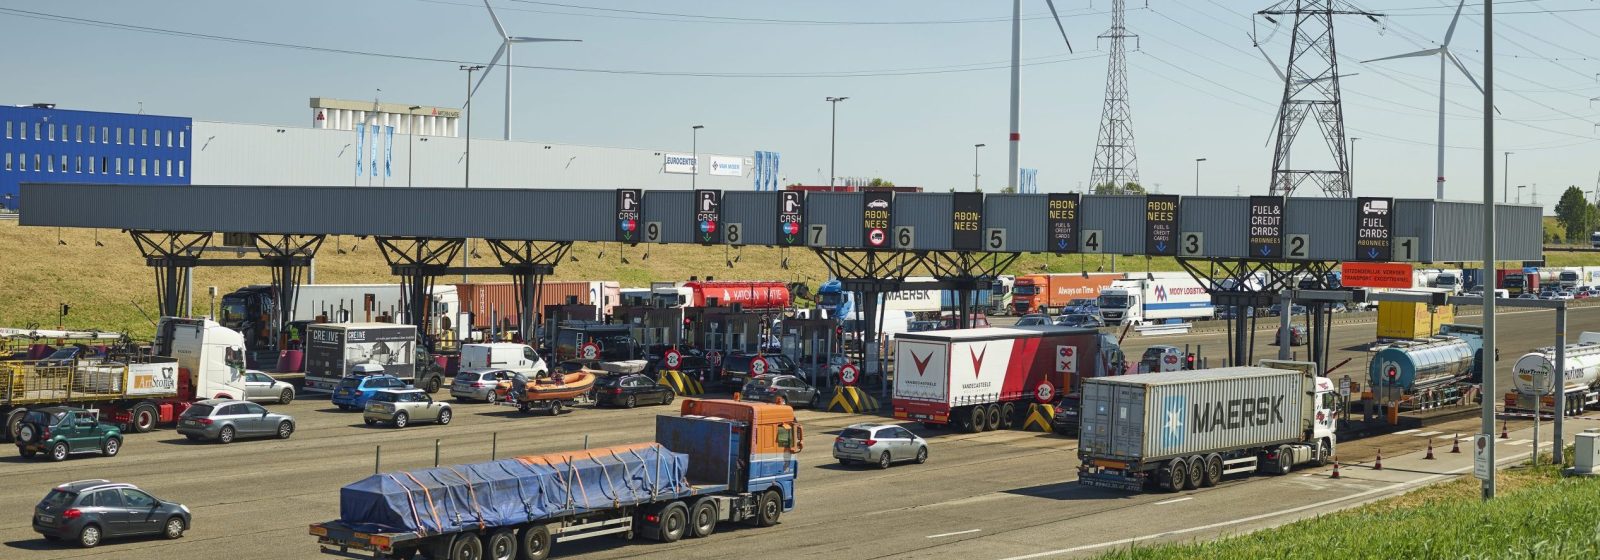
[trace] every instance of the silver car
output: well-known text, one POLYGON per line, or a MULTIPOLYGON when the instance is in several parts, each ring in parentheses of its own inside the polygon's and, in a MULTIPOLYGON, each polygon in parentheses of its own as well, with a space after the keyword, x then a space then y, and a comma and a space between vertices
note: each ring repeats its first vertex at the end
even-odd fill
POLYGON ((433 400, 431 395, 420 389, 406 389, 404 390, 380 390, 369 399, 363 414, 363 421, 369 426, 381 422, 390 422, 396 428, 404 428, 413 422, 424 421, 436 422, 441 425, 449 424, 453 416, 453 412, 449 404, 433 400))
POLYGON ((455 375, 450 390, 451 397, 458 400, 467 399, 487 402, 493 404, 497 399, 495 389, 500 381, 510 380, 513 374, 507 370, 496 368, 469 368, 462 370, 455 375))
POLYGON ((286 440, 293 434, 296 425, 292 416, 271 412, 258 404, 242 400, 210 399, 195 403, 181 415, 177 423, 177 431, 192 441, 209 440, 227 444, 241 437, 275 437, 286 440))
POLYGON ((290 404, 296 396, 295 390, 291 384, 273 378, 264 373, 257 371, 246 371, 244 377, 246 392, 244 399, 255 402, 274 402, 280 404, 290 404))
POLYGON ((841 431, 833 446, 833 455, 843 466, 858 463, 874 463, 881 469, 887 469, 894 462, 913 461, 919 464, 925 463, 928 457, 927 441, 899 425, 864 423, 849 426, 841 431))

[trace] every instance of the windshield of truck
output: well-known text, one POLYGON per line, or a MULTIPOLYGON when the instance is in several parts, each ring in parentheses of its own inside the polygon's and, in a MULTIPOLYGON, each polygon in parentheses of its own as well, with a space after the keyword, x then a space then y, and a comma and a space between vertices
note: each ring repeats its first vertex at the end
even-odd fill
POLYGON ((1578 281, 1579 277, 1577 273, 1572 271, 1564 271, 1559 274, 1560 281, 1567 282, 1574 282, 1578 281))
POLYGON ((211 416, 212 412, 216 408, 211 405, 201 404, 194 404, 182 414, 185 416, 196 418, 203 418, 211 416))
POLYGON ((1456 285, 1456 279, 1454 276, 1442 275, 1436 278, 1436 284, 1441 287, 1448 287, 1456 285))
POLYGON ((1165 353, 1164 349, 1160 348, 1147 348, 1141 358, 1141 361, 1151 361, 1160 359, 1165 353))
POLYGON ((1104 308, 1120 309, 1128 307, 1130 296, 1114 295, 1102 295, 1097 300, 1097 306, 1104 308))
POLYGON ((840 432, 838 437, 841 439, 845 439, 866 440, 871 439, 871 432, 865 429, 853 428, 846 428, 840 432))
POLYGON ((247 312, 246 303, 241 299, 224 298, 219 308, 219 318, 218 322, 224 326, 232 328, 238 325, 246 318, 247 312))
POLYGON ((1012 291, 1013 295, 1019 295, 1030 296, 1039 293, 1039 289, 1037 286, 1027 285, 1020 285, 1014 287, 1012 291))

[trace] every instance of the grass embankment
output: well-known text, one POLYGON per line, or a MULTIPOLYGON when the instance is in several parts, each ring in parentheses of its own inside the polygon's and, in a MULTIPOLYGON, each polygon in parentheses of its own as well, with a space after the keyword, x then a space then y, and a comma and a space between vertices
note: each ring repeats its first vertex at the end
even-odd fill
MULTIPOLYGON (((156 308, 153 270, 145 266, 129 236, 113 230, 58 228, 21 227, 13 220, 0 221, 0 326, 57 325, 59 304, 66 303, 72 308, 64 323, 68 328, 125 331, 144 337, 154 329, 134 304, 153 314, 156 308)), ((619 253, 618 244, 576 243, 570 254, 579 260, 560 263, 552 280, 619 280, 624 286, 643 287, 654 281, 681 281, 693 276, 735 280, 803 281, 815 285, 829 276, 821 261, 808 250, 789 250, 789 269, 780 268, 780 250, 756 247, 744 248, 741 260, 729 268, 726 263, 740 252, 685 245, 655 245, 645 260, 645 247, 630 247, 619 253), (629 264, 619 261, 625 254, 629 264)), ((396 283, 373 242, 346 236, 327 240, 317 258, 317 283, 396 283)), ((1109 255, 1022 255, 1007 272, 1014 274, 1093 271, 1181 271, 1173 258, 1113 257, 1109 255)), ((245 285, 268 283, 271 275, 265 268, 212 268, 196 268, 194 304, 197 312, 210 306, 207 287, 215 286, 221 295, 245 285)), ((1600 264, 1600 255, 1585 253, 1551 253, 1549 266, 1600 264)), ((474 265, 492 264, 494 256, 486 245, 478 241, 474 265)), ((508 277, 475 276, 474 282, 510 281, 508 277)))
POLYGON ((1585 559, 1600 558, 1600 478, 1563 478, 1554 466, 1501 470, 1497 479, 1497 500, 1486 503, 1480 499, 1479 481, 1470 475, 1367 505, 1249 534, 1209 542, 1123 549, 1099 556, 1109 560, 1152 560, 1206 558, 1341 559, 1585 559))

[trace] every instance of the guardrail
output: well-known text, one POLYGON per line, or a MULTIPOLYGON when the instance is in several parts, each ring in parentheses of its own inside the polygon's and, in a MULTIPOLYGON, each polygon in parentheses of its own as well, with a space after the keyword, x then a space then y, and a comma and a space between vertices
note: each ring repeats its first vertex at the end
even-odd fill
POLYGON ((1187 322, 1181 323, 1167 323, 1135 326, 1134 330, 1142 336, 1154 336, 1180 334, 1185 334, 1191 331, 1192 324, 1187 322))

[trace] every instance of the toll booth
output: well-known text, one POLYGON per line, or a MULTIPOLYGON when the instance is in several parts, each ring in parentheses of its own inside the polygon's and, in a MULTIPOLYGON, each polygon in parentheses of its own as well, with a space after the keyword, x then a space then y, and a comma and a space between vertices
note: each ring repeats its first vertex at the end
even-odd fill
POLYGON ((769 330, 771 315, 745 312, 737 307, 684 308, 685 322, 687 326, 686 338, 693 345, 708 351, 717 350, 726 353, 755 353, 760 351, 762 338, 769 330))
POLYGON ((807 380, 814 385, 827 388, 838 381, 828 374, 831 365, 836 361, 843 358, 843 350, 839 343, 839 322, 833 319, 813 318, 790 318, 782 321, 776 336, 781 340, 782 352, 790 357, 811 373, 812 379, 807 380))
POLYGON ((663 308, 650 305, 643 306, 616 306, 613 311, 611 322, 628 325, 640 334, 640 343, 646 346, 667 345, 686 345, 684 334, 684 308, 663 308))

